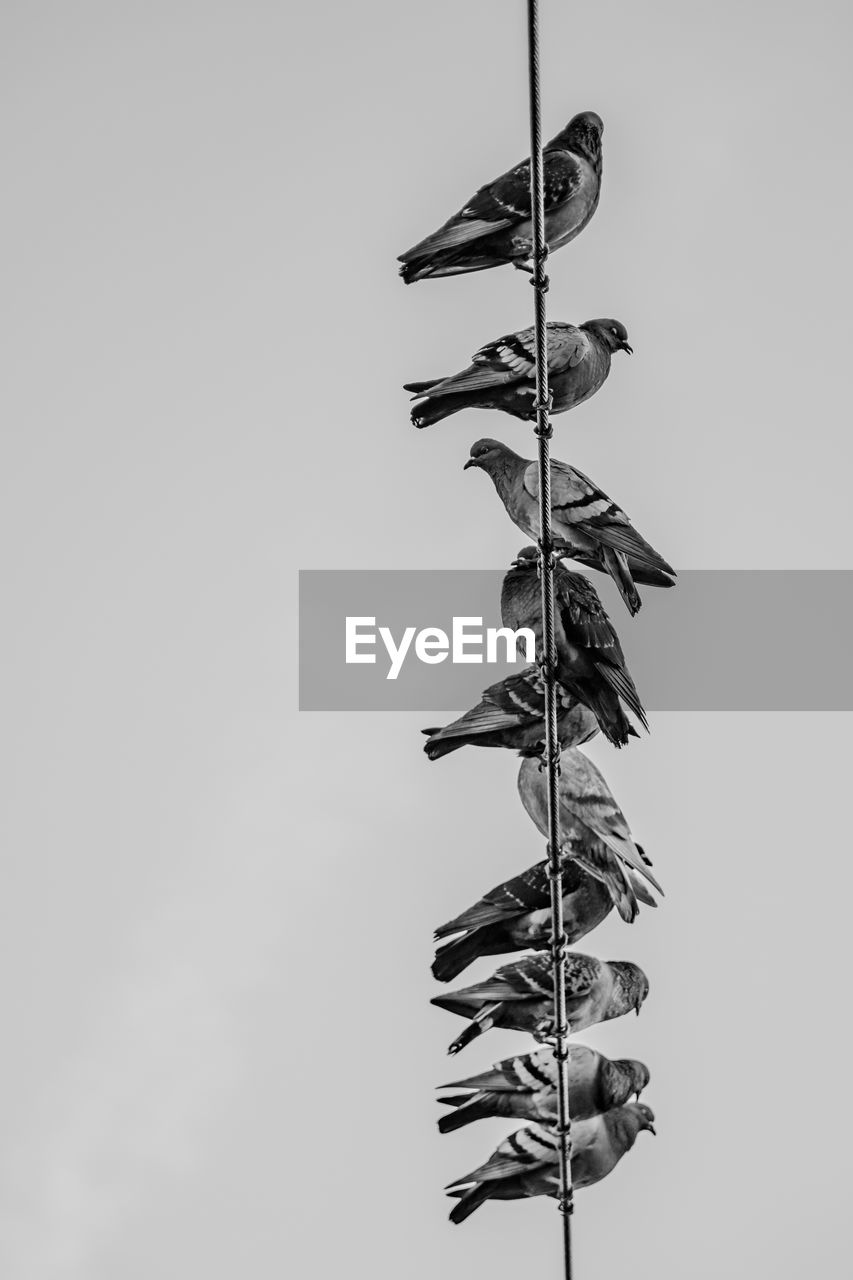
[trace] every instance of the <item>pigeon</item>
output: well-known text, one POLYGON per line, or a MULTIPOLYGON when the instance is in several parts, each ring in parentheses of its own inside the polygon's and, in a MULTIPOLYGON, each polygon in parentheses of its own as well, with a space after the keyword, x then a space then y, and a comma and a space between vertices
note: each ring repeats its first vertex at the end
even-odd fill
MULTIPOLYGON (((451 1044, 448 1051, 452 1056, 492 1027, 529 1032, 539 1041, 546 1041, 555 1034, 553 971, 550 953, 537 953, 501 967, 487 980, 432 999, 431 1004, 470 1019, 469 1024, 451 1044)), ((638 1013, 649 989, 648 979, 639 967, 629 962, 608 962, 577 953, 568 953, 565 964, 567 1013, 570 1030, 574 1032, 619 1016, 633 1009, 638 1013)))
MULTIPOLYGON (((470 908, 435 931, 436 941, 457 934, 462 935, 437 950, 432 969, 433 976, 440 982, 451 981, 478 957, 528 949, 542 950, 549 947, 551 940, 551 904, 548 862, 543 860, 512 879, 492 889, 470 908)), ((578 829, 570 854, 563 857, 563 900, 564 928, 570 945, 575 943, 600 924, 615 904, 630 924, 638 912, 637 899, 655 907, 656 903, 641 881, 630 872, 623 872, 621 865, 606 848, 591 848, 588 855, 596 871, 590 875, 584 868, 584 856, 589 847, 600 843, 588 828, 578 829), (610 857, 617 865, 616 876, 602 876, 598 865, 610 857)))
MULTIPOLYGON (((441 1103, 454 1109, 441 1117, 438 1126, 441 1133, 453 1132, 481 1118, 507 1117, 534 1122, 554 1123, 558 1121, 557 1098, 557 1062, 550 1047, 497 1062, 490 1070, 441 1087, 449 1089, 463 1089, 469 1092, 438 1098, 441 1103)), ((644 1063, 630 1059, 613 1061, 585 1045, 572 1044, 568 1066, 570 1115, 573 1123, 624 1104, 634 1095, 638 1098, 649 1082, 650 1074, 644 1063)))
MULTIPOLYGON (((416 427, 424 429, 468 407, 499 410, 525 421, 536 421, 535 330, 530 328, 503 336, 476 351, 469 368, 449 377, 403 384, 418 402, 412 409, 411 420, 416 427)), ((612 353, 619 351, 632 352, 624 325, 615 319, 601 318, 587 321, 579 326, 561 322, 548 322, 547 359, 551 400, 550 412, 555 414, 567 411, 591 397, 602 386, 610 371, 612 353)))
MULTIPOLYGON (((618 637, 594 587, 583 575, 570 571, 559 563, 554 567, 555 631, 558 664, 556 674, 559 683, 593 711, 603 733, 614 746, 621 747, 636 733, 622 709, 620 698, 648 731, 648 722, 633 681, 627 669, 618 637)), ((521 551, 503 580, 501 600, 502 623, 511 629, 528 628, 536 633, 539 657, 543 657, 542 609, 538 550, 528 546, 521 551)))
MULTIPOLYGON (((662 895, 664 891, 649 869, 650 859, 634 841, 625 818, 597 767, 579 750, 571 748, 561 753, 558 786, 561 850, 562 855, 577 856, 582 868, 590 874, 606 877, 616 893, 623 878, 632 891, 635 881, 629 878, 631 869, 644 878, 662 895)), ((546 773, 535 763, 525 761, 518 772, 518 791, 525 809, 543 835, 548 836, 548 785, 546 773)))
MULTIPOLYGON (((541 1195, 559 1196, 559 1141, 556 1128, 535 1123, 510 1134, 497 1148, 488 1161, 470 1174, 449 1185, 448 1193, 459 1201, 450 1214, 451 1221, 459 1224, 488 1199, 512 1200, 541 1195)), ((646 1104, 631 1102, 571 1125, 571 1173, 573 1189, 579 1190, 601 1181, 633 1146, 639 1133, 646 1129, 655 1135, 654 1114, 646 1104)))
MULTIPOLYGON (((467 745, 509 748, 526 757, 541 756, 545 743, 544 714, 545 682, 538 667, 531 665, 485 690, 480 703, 448 726, 428 728, 421 731, 429 737, 423 748, 431 761, 467 745)), ((594 715, 576 699, 558 686, 557 728, 561 748, 587 741, 598 732, 598 724, 594 715)))
MULTIPOLYGON (((550 946, 552 936, 550 886, 547 861, 542 861, 521 874, 491 890, 472 907, 436 930, 435 937, 440 939, 457 933, 463 935, 438 949, 432 968, 433 977, 442 982, 452 981, 476 958, 528 949, 543 950, 550 946)), ((577 862, 566 859, 563 866, 563 906, 565 931, 570 944, 576 943, 599 924, 611 911, 613 902, 605 884, 583 872, 577 862)))
MULTIPOLYGON (((529 160, 525 160, 492 182, 480 188, 465 206, 437 231, 400 256, 400 275, 407 284, 428 277, 439 277, 477 271, 511 263, 523 265, 532 255, 532 235, 529 160)), ((596 210, 600 194, 603 122, 595 112, 583 112, 573 117, 569 124, 544 147, 543 160, 545 231, 548 247, 552 251, 569 242, 582 231, 596 210)))
MULTIPOLYGON (((556 548, 588 567, 611 575, 632 616, 641 608, 641 601, 635 582, 669 588, 674 584, 675 571, 633 528, 627 515, 614 502, 579 471, 565 463, 551 459, 551 509, 553 538, 556 548)), ((511 519, 528 536, 538 540, 540 535, 538 463, 521 457, 499 441, 487 438, 475 442, 463 469, 480 468, 490 476, 511 519)))

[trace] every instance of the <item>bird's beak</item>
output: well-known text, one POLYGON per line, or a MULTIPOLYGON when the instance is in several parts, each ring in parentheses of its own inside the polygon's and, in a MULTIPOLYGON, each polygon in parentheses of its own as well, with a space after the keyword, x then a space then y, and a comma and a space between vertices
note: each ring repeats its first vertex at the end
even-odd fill
POLYGON ((648 1127, 648 1131, 654 1136, 656 1136, 656 1130, 653 1125, 649 1125, 648 1127))
POLYGON ((474 458, 469 458, 463 466, 463 470, 478 466, 478 461, 474 458))
POLYGON ((635 1008, 635 1012, 636 1016, 639 1016, 640 1012, 640 1008, 639 1006, 635 1008))
POLYGON ((633 348, 627 342, 623 342, 620 349, 624 351, 629 354, 633 354, 633 348))

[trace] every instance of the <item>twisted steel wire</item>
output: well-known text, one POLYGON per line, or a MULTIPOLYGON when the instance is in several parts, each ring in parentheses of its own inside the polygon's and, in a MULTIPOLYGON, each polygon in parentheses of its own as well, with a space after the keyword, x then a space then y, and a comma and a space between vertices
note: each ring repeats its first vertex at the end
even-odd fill
POLYGON ((558 1205, 562 1217, 565 1278, 572 1280, 571 1218, 573 1207, 571 1168, 571 1125, 568 1070, 569 1056, 565 966, 567 946, 563 915, 563 893, 558 786, 560 767, 560 751, 557 727, 556 649, 554 611, 554 553, 551 524, 550 440, 553 430, 550 420, 551 397, 548 382, 546 310, 545 297, 550 285, 545 270, 548 251, 545 238, 544 191, 539 54, 539 0, 527 0, 529 87, 533 288, 535 301, 536 396, 536 424, 534 429, 538 440, 539 504, 540 523, 539 562, 542 607, 545 746, 544 766, 547 770, 548 820, 548 861, 551 898, 554 999, 554 1055, 557 1063, 558 1145, 560 1183, 558 1205))

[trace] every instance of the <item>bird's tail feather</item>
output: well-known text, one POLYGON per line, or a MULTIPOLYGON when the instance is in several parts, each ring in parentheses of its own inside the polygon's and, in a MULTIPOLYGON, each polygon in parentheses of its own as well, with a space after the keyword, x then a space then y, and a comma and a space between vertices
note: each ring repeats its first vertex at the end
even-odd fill
POLYGON ((420 429, 433 425, 454 414, 472 405, 476 405, 477 399, 475 395, 466 393, 456 393, 433 397, 426 391, 426 398, 411 408, 411 419, 414 426, 420 429))
POLYGON ((622 709, 617 695, 612 689, 602 688, 595 693, 587 695, 590 706, 605 736, 612 745, 619 748, 627 744, 630 737, 636 734, 622 709))
POLYGON ((490 1029, 494 1024, 494 1016, 501 1006, 501 1001, 489 1005, 480 1010, 463 1031, 454 1040, 448 1048, 448 1054, 453 1055, 458 1053, 476 1038, 490 1029))
POLYGON ((634 581, 642 585, 648 585, 665 588, 675 586, 675 572, 672 576, 660 570, 642 565, 629 556, 628 561, 631 575, 634 581))
POLYGON ((439 1133, 446 1134, 455 1131, 481 1118, 486 1118, 500 1115, 500 1110, 495 1099, 486 1094, 463 1097, 461 1104, 451 1112, 441 1116, 438 1123, 439 1133))
POLYGON ((436 760, 466 745, 467 740, 462 737, 443 737, 439 736, 442 732, 441 726, 422 730, 423 734, 428 736, 428 740, 424 745, 424 750, 430 760, 436 760))
POLYGON ((422 396, 431 389, 439 384, 443 379, 437 378, 421 381, 415 381, 403 385, 403 389, 411 393, 415 399, 422 396))
POLYGON ((631 615, 635 616, 640 609, 642 602, 634 582, 628 563, 624 554, 609 547, 602 547, 603 557, 607 570, 612 578, 631 615))
POLYGON ((452 1210, 449 1216, 451 1222, 457 1225, 466 1219, 491 1196, 493 1183, 485 1182, 466 1190, 455 1189, 447 1193, 452 1197, 458 1198, 458 1202, 452 1210))
POLYGON ((602 663, 597 667, 601 674, 615 694, 619 697, 637 718, 648 733, 649 729, 647 717, 632 679, 627 671, 612 664, 602 663))
POLYGON ((643 880, 637 875, 632 872, 628 872, 628 877, 635 896, 638 902, 642 902, 645 905, 656 909, 658 904, 643 880))
POLYGON ((507 949, 500 929, 488 926, 473 930, 465 935, 442 946, 437 949, 432 968, 433 977, 439 982, 450 982, 481 956, 500 954, 507 949))

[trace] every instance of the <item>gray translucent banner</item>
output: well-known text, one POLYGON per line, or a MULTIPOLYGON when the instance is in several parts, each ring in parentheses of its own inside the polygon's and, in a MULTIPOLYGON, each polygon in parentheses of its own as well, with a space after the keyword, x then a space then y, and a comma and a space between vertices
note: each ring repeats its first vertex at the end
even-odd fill
MULTIPOLYGON (((853 678, 850 655, 853 614, 853 571, 682 571, 674 589, 641 588, 645 607, 632 620, 609 581, 596 575, 595 584, 618 630, 632 674, 647 710, 853 711, 853 678)), ((428 628, 445 632, 450 644, 455 619, 483 619, 465 624, 467 642, 456 656, 486 656, 486 645, 478 643, 479 632, 500 627, 499 602, 503 571, 311 571, 299 574, 300 710, 459 711, 476 702, 481 691, 522 665, 505 661, 505 643, 497 640, 499 662, 452 661, 452 653, 438 660, 444 648, 440 634, 416 635, 428 628), (349 656, 375 656, 375 662, 347 662, 347 618, 351 633, 360 636, 349 656), (391 648, 398 651, 396 679, 387 678, 393 663, 378 628, 385 628, 391 648), (405 629, 415 629, 405 656, 399 651, 405 629)))

